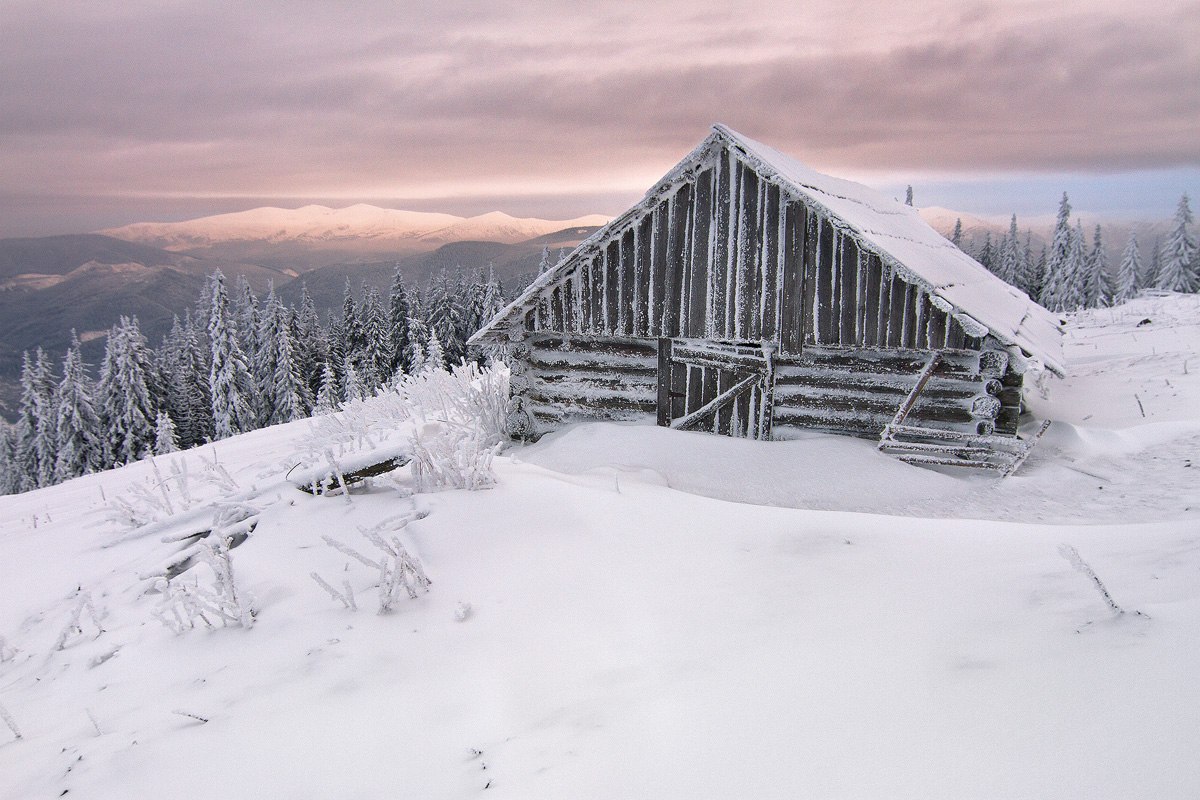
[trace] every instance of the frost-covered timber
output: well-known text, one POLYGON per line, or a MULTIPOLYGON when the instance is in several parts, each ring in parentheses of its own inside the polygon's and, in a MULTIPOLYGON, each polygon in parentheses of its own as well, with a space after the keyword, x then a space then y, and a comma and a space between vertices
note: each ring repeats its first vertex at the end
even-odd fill
POLYGON ((1056 318, 1022 292, 1004 283, 925 224, 914 210, 856 184, 815 173, 786 156, 718 124, 710 136, 648 192, 643 201, 604 227, 538 280, 471 339, 474 344, 506 344, 513 357, 512 391, 541 430, 584 418, 655 418, 659 424, 757 438, 784 438, 802 428, 880 437, 907 399, 903 429, 949 430, 986 440, 1016 435, 1023 375, 1032 367, 1063 374, 1061 335, 1056 318), (908 398, 927 365, 931 365, 914 398, 908 398))

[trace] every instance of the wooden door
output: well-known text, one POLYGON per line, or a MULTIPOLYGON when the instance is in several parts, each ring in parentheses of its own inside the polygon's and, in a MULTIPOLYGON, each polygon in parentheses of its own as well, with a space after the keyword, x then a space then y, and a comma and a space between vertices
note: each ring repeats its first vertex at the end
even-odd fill
POLYGON ((678 339, 659 339, 659 354, 657 420, 659 425, 685 430, 702 430, 741 438, 770 439, 773 398, 775 346, 771 343, 755 344, 678 339))

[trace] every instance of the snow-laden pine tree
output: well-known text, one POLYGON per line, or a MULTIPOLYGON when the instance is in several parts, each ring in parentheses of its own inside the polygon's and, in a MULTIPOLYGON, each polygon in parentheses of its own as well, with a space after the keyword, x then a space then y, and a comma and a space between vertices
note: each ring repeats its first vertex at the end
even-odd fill
POLYGON ((57 453, 55 461, 55 481, 60 482, 78 476, 105 469, 104 448, 100 420, 95 407, 92 384, 81 356, 80 344, 73 330, 71 342, 63 361, 63 377, 56 391, 56 409, 57 453))
POLYGON ((12 463, 15 476, 16 491, 23 492, 46 484, 40 482, 44 470, 40 462, 40 454, 45 448, 39 445, 39 418, 51 406, 53 399, 35 361, 26 350, 23 354, 20 379, 21 395, 14 435, 14 452, 12 463))
POLYGON ((302 284, 299 309, 292 316, 292 328, 296 351, 295 355, 298 366, 305 380, 310 396, 314 396, 318 393, 321 383, 324 364, 328 358, 328 334, 321 322, 313 300, 305 285, 302 284))
POLYGON ((1151 258, 1146 270, 1146 272, 1141 282, 1143 287, 1156 287, 1161 269, 1161 242, 1159 237, 1156 237, 1151 251, 1151 258))
POLYGON ((248 280, 244 274, 238 274, 236 281, 236 285, 231 297, 233 329, 238 338, 239 343, 248 360, 252 360, 259 347, 258 334, 261 310, 259 301, 248 280))
POLYGON ((1052 238, 1046 259, 1045 271, 1039 300, 1042 305, 1053 311, 1061 311, 1068 308, 1070 290, 1068 286, 1074 279, 1070 262, 1073 234, 1069 219, 1071 210, 1067 194, 1063 193, 1052 238))
POLYGON ((166 407, 175 425, 181 448, 188 448, 207 442, 213 435, 212 403, 209 389, 210 357, 211 349, 208 345, 206 334, 188 310, 182 322, 176 319, 166 340, 160 360, 162 377, 165 383, 166 407))
POLYGON ((485 323, 491 317, 486 315, 485 299, 488 289, 487 285, 488 281, 487 275, 481 267, 475 281, 466 287, 463 304, 463 316, 461 328, 466 340, 485 323))
POLYGON ((436 331, 431 331, 425 352, 425 359, 419 371, 422 372, 433 370, 441 370, 446 369, 447 365, 445 353, 439 337, 436 331))
POLYGON ((1186 293, 1200 291, 1200 275, 1194 274, 1197 255, 1197 244, 1189 229, 1193 219, 1189 204, 1189 196, 1185 193, 1180 199, 1171 229, 1162 245, 1159 266, 1154 285, 1157 289, 1186 293))
POLYGON ((549 250, 548 246, 544 246, 542 250, 541 257, 539 262, 538 273, 540 275, 548 271, 551 267, 549 250))
POLYGON ((1085 307, 1087 300, 1087 272, 1088 260, 1085 236, 1081 220, 1077 220, 1076 225, 1072 232, 1069 253, 1062 280, 1062 310, 1075 311, 1085 307))
POLYGON ((369 395, 389 381, 393 371, 392 365, 394 360, 392 332, 390 328, 389 317, 377 289, 369 287, 365 292, 359 315, 359 319, 363 334, 363 346, 358 363, 361 377, 369 395))
POLYGON ((503 287, 495 272, 494 265, 489 264, 488 272, 482 298, 482 304, 481 325, 486 324, 498 314, 506 306, 503 287))
POLYGON ((412 312, 410 305, 409 293, 398 264, 393 275, 389 298, 388 323, 390 327, 392 354, 391 375, 407 370, 408 365, 407 358, 409 347, 409 337, 408 320, 412 312))
POLYGON ((427 327, 419 317, 410 317, 408 326, 410 334, 409 343, 409 348, 406 358, 408 365, 408 371, 412 374, 418 374, 422 372, 427 362, 427 355, 426 346, 430 335, 427 327))
POLYGON ((977 260, 986 268, 991 272, 995 273, 998 268, 995 250, 992 240, 991 231, 986 231, 984 243, 977 255, 977 260))
POLYGON ((999 265, 996 273, 1001 279, 1014 286, 1020 286, 1025 270, 1022 260, 1023 252, 1019 237, 1016 215, 1013 213, 1008 233, 1002 241, 999 265))
POLYGON ((107 432, 107 453, 110 465, 121 465, 135 461, 152 452, 155 432, 155 421, 159 409, 154 384, 152 361, 136 319, 122 316, 109 334, 97 389, 97 403, 99 414, 107 432))
POLYGON ((160 410, 156 418, 155 433, 155 439, 153 449, 154 455, 163 455, 176 452, 180 449, 175 425, 168 413, 160 410))
POLYGON ((20 489, 17 472, 15 465, 16 454, 15 449, 15 429, 0 418, 0 496, 17 493, 20 489))
POLYGON ((255 429, 255 416, 251 400, 254 390, 245 356, 236 337, 232 322, 229 301, 221 271, 217 269, 210 278, 210 296, 208 329, 211 352, 209 383, 215 439, 221 439, 255 429))
MULTIPOLYGON (((238 274, 235 290, 231 294, 231 328, 244 355, 247 367, 257 391, 257 365, 263 357, 264 344, 260 337, 262 306, 244 274, 238 274)), ((264 396, 258 391, 247 393, 246 399, 255 417, 254 428, 264 426, 271 412, 264 396)))
POLYGON ((1112 278, 1109 272, 1107 252, 1103 243, 1101 225, 1096 225, 1092 249, 1087 258, 1085 273, 1085 307, 1092 308, 1111 305, 1115 292, 1112 278))
POLYGON ((962 225, 961 218, 956 218, 956 222, 950 239, 953 244, 960 249, 962 249, 962 225))
POLYGON ((1122 256, 1117 275, 1113 300, 1114 304, 1124 303, 1136 297, 1142 288, 1141 282, 1142 268, 1136 234, 1131 232, 1122 256))
POLYGON ((357 363, 363 348, 363 339, 357 306, 349 277, 346 278, 343 301, 341 313, 331 321, 328 338, 329 360, 341 368, 348 361, 357 363))
POLYGON ((327 361, 322 367, 322 378, 313 409, 313 416, 318 416, 335 412, 341 404, 341 399, 337 376, 331 365, 327 361))
POLYGON ((47 486, 55 483, 55 467, 57 455, 57 424, 56 395, 58 382, 49 358, 42 348, 38 346, 34 361, 34 378, 38 387, 37 393, 38 405, 36 410, 35 447, 37 454, 37 474, 38 486, 47 486))
POLYGON ((297 420, 306 416, 312 403, 307 384, 296 358, 296 346, 292 333, 290 314, 276 294, 272 286, 260 312, 260 324, 259 337, 261 349, 256 375, 259 381, 259 392, 269 413, 261 424, 270 425, 297 420))
POLYGON ((914 203, 913 187, 911 185, 907 185, 906 191, 905 204, 911 207, 914 203))
POLYGON ((431 278, 427 292, 426 307, 427 312, 426 321, 432 335, 436 334, 447 360, 451 363, 457 363, 465 353, 464 319, 465 311, 462 305, 463 293, 460 283, 453 281, 446 269, 442 269, 431 278))
POLYGON ((346 402, 356 401, 366 399, 369 395, 367 388, 352 361, 348 357, 343 364, 342 394, 346 402))

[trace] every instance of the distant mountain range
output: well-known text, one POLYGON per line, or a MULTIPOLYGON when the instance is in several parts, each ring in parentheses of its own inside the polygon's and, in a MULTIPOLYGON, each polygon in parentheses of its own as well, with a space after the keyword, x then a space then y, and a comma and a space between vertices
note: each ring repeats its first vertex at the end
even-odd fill
POLYGON ((106 332, 121 314, 136 315, 150 343, 156 346, 175 316, 196 305, 208 276, 219 267, 231 281, 241 274, 261 294, 272 282, 286 302, 296 302, 304 285, 322 311, 340 307, 347 279, 357 293, 363 283, 386 291, 398 266, 412 286, 422 286, 437 269, 474 272, 491 266, 510 290, 536 273, 543 249, 570 249, 608 220, 599 216, 560 221, 514 218, 498 212, 469 218, 357 206, 342 210, 311 206, 293 210, 267 208, 176 223, 140 223, 100 233, 0 240, 0 416, 12 418, 19 395, 17 383, 22 352, 41 346, 57 360, 68 345, 72 328, 80 334, 86 359, 94 365, 102 355, 106 332))
MULTIPOLYGON (((286 302, 296 303, 304 286, 322 311, 339 307, 347 279, 357 293, 362 283, 385 291, 398 267, 412 286, 422 286, 437 269, 473 272, 492 266, 508 290, 519 288, 535 274, 544 247, 553 255, 572 248, 609 220, 597 215, 565 220, 521 219, 498 212, 468 217, 357 205, 340 209, 311 205, 296 209, 266 208, 170 223, 138 223, 91 234, 0 240, 0 415, 11 418, 15 409, 21 352, 41 346, 57 359, 66 348, 72 328, 79 332, 86 358, 94 365, 102 353, 106 332, 121 314, 137 315, 151 344, 156 346, 175 315, 196 304, 208 275, 219 267, 231 281, 242 274, 260 294, 272 282, 286 302)), ((923 208, 920 215, 946 237, 961 218, 966 248, 977 248, 989 232, 995 240, 1007 230, 1008 224, 942 208, 923 208)), ((1157 236, 1165 232, 1168 223, 1104 223, 1109 259, 1116 261, 1131 229, 1137 232, 1146 260, 1157 236)), ((1040 249, 1051 229, 1043 217, 1029 222, 1034 247, 1040 249)), ((1095 223, 1084 224, 1090 238, 1095 223)))
POLYGON ((594 215, 559 221, 531 218, 516 218, 498 211, 472 217, 389 209, 360 204, 338 209, 315 205, 294 209, 268 207, 171 223, 140 223, 104 230, 98 233, 175 252, 268 262, 277 265, 291 259, 300 270, 331 261, 425 252, 453 242, 474 241, 518 244, 571 228, 593 228, 605 224, 609 217, 594 215))

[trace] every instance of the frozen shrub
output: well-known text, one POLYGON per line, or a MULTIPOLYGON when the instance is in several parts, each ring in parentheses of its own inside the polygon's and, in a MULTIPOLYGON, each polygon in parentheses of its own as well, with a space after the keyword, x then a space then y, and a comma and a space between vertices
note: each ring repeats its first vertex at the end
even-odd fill
POLYGON ((476 364, 460 364, 451 371, 431 370, 409 378, 399 389, 406 400, 416 423, 411 439, 413 464, 412 472, 419 491, 453 488, 473 490, 487 487, 495 483, 492 460, 504 439, 508 400, 508 369, 500 363, 481 370, 476 364))
POLYGON ((460 489, 475 490, 491 486, 496 481, 491 462, 500 443, 489 443, 488 439, 480 436, 479 431, 469 424, 439 421, 426 423, 417 427, 411 438, 412 456, 412 473, 418 491, 435 491, 441 489, 460 489))
MULTIPOLYGON (((376 571, 380 614, 391 612, 402 595, 415 599, 429 588, 431 583, 418 560, 410 554, 394 533, 402 529, 412 522, 424 518, 425 514, 414 511, 382 522, 372 529, 360 528, 362 535, 381 553, 378 559, 367 556, 350 546, 329 536, 322 536, 327 545, 371 569, 376 571), (390 534, 385 539, 383 532, 386 528, 390 534)), ((343 583, 343 592, 334 588, 318 574, 313 572, 310 577, 334 599, 350 610, 357 610, 353 589, 348 580, 343 583)))
POLYGON ((219 623, 222 627, 237 626, 248 628, 253 625, 255 613, 252 606, 252 599, 238 587, 235 578, 228 539, 220 539, 214 542, 204 542, 200 551, 202 561, 212 573, 212 585, 202 585, 198 576, 190 570, 191 580, 187 579, 188 572, 172 580, 160 577, 155 587, 162 596, 160 606, 154 612, 155 617, 177 634, 195 628, 198 624, 211 629, 219 623))
POLYGON ((197 491, 204 487, 214 487, 219 495, 228 495, 238 491, 240 487, 220 463, 214 450, 211 460, 200 457, 204 466, 198 477, 192 474, 186 457, 170 458, 166 474, 161 470, 157 458, 146 459, 152 475, 141 482, 132 484, 127 492, 106 501, 108 519, 127 532, 176 515, 198 505, 197 491))
POLYGON ((83 634, 83 616, 86 611, 96 631, 96 638, 105 632, 101 622, 101 617, 96 610, 89 592, 80 590, 76 596, 76 602, 67 623, 59 633, 54 647, 55 651, 63 650, 72 639, 83 634))
POLYGON ((479 489, 495 482, 490 462, 504 438, 509 371, 501 362, 485 368, 465 362, 450 370, 431 368, 403 377, 390 389, 381 391, 373 397, 346 403, 342 411, 312 420, 292 470, 298 467, 305 480, 344 487, 344 476, 351 471, 393 459, 410 458, 419 490, 450 488, 479 489))

